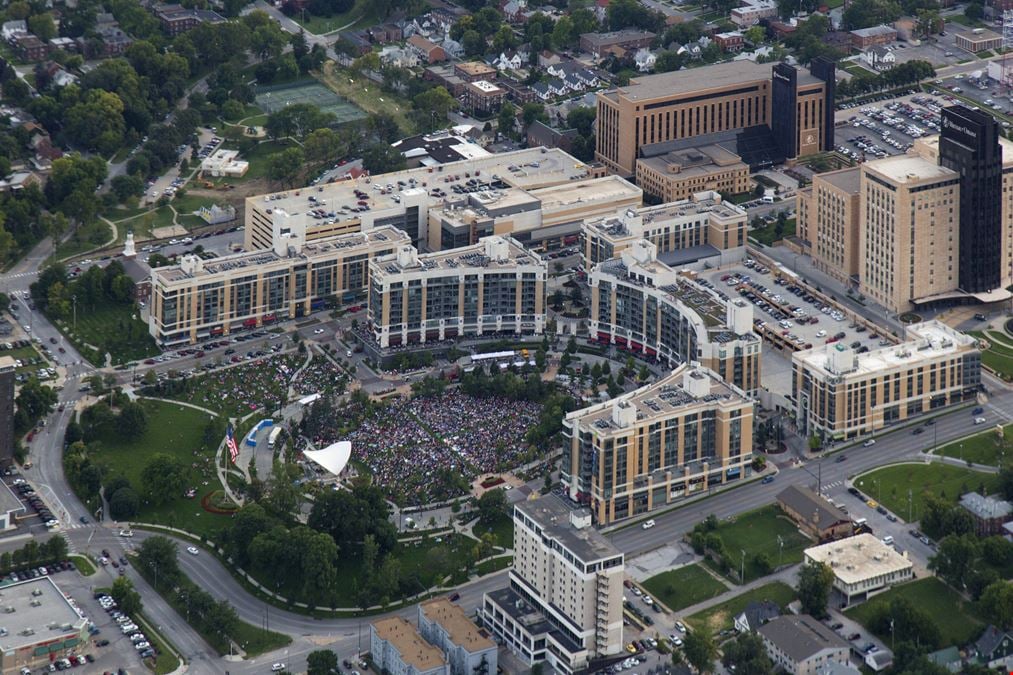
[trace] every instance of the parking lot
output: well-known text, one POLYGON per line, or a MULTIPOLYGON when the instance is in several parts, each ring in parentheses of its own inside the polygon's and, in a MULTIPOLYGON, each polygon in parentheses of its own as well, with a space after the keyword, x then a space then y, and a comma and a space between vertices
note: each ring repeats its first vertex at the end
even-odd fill
POLYGON ((909 149, 917 138, 939 132, 939 110, 957 100, 952 97, 946 98, 942 95, 910 94, 904 96, 879 100, 841 110, 836 113, 837 126, 835 132, 836 150, 854 159, 874 159, 903 153, 909 149))
POLYGON ((794 351, 839 342, 849 345, 861 352, 891 344, 884 337, 850 321, 839 308, 826 304, 812 294, 812 290, 787 271, 774 270, 758 265, 747 259, 743 263, 711 272, 705 280, 726 295, 744 297, 754 305, 754 324, 758 333, 764 338, 763 363, 762 367, 764 384, 774 393, 787 394, 791 392, 791 355, 794 351))
MULTIPOLYGON (((987 76, 986 65, 983 61, 980 69, 967 74, 959 73, 953 76, 936 80, 935 85, 942 96, 948 96, 948 91, 974 101, 982 108, 992 112, 1008 115, 1013 113, 1013 92, 1003 90, 1000 84, 987 76)), ((1010 128, 1011 124, 1007 121, 999 120, 1004 128, 1010 128)), ((958 100, 951 96, 952 101, 958 100)))

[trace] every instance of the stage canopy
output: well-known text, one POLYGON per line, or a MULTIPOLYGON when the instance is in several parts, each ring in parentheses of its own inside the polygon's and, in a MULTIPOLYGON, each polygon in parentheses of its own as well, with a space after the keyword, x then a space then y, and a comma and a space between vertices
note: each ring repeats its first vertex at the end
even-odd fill
POLYGON ((351 455, 351 443, 347 441, 340 441, 320 450, 308 450, 304 452, 305 456, 316 463, 335 476, 340 475, 347 465, 351 455))

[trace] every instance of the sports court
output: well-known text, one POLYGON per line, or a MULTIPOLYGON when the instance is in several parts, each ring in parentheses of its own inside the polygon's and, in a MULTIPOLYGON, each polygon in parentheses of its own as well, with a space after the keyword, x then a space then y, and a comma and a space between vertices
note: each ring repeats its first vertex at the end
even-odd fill
POLYGON ((365 118, 365 113, 353 104, 314 80, 305 80, 294 83, 257 87, 255 100, 257 105, 268 114, 278 111, 289 105, 301 103, 308 103, 316 106, 322 111, 334 114, 339 124, 353 121, 365 118))

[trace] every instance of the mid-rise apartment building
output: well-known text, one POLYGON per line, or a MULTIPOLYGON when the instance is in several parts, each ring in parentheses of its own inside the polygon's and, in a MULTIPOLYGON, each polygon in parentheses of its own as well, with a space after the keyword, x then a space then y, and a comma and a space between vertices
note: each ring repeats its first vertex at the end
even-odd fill
POLYGON ((693 361, 713 371, 730 384, 748 392, 754 392, 760 388, 761 339, 753 332, 752 305, 742 299, 723 300, 708 288, 695 282, 658 260, 656 245, 646 240, 638 240, 618 257, 596 266, 589 277, 591 302, 589 331, 591 339, 666 362, 672 367, 693 361))
POLYGON ((798 235, 812 258, 816 268, 843 283, 856 282, 860 275, 860 251, 859 230, 861 170, 858 166, 836 171, 815 175, 810 186, 799 191, 797 197, 797 225, 798 235))
POLYGON ((685 261, 686 257, 707 257, 718 252, 734 250, 745 245, 748 227, 746 210, 736 205, 722 200, 720 194, 710 191, 694 193, 690 198, 670 203, 636 209, 627 209, 605 218, 586 220, 582 226, 579 246, 585 270, 590 271, 593 266, 617 257, 640 239, 645 239, 656 245, 658 257, 664 260, 671 254, 673 260, 685 261))
POLYGON ((860 354, 841 342, 793 353, 793 393, 798 431, 803 436, 816 434, 822 437, 842 440, 873 432, 911 417, 972 398, 980 388, 980 353, 975 339, 937 321, 928 321, 907 327, 905 342, 860 354))
POLYGON ((193 343, 201 339, 229 334, 239 330, 255 328, 275 321, 303 316, 323 307, 327 300, 352 294, 363 294, 367 289, 369 261, 373 258, 391 254, 409 242, 408 235, 402 230, 389 226, 307 242, 304 220, 290 218, 286 212, 277 210, 272 214, 273 246, 271 250, 257 250, 205 260, 196 255, 185 255, 178 265, 155 268, 151 274, 151 298, 148 330, 159 345, 166 346, 193 343))
POLYGON ((547 263, 511 238, 492 236, 483 239, 476 245, 421 255, 410 244, 404 243, 390 255, 373 259, 369 265, 369 293, 367 327, 373 339, 368 346, 378 358, 386 350, 414 344, 419 345, 457 338, 502 333, 520 335, 542 334, 545 322, 545 284, 547 272, 547 263))
POLYGON ((818 269, 858 287, 862 293, 892 312, 910 312, 921 306, 999 302, 1013 298, 1008 288, 1013 284, 1013 143, 1000 136, 997 123, 989 114, 956 105, 942 111, 942 134, 918 139, 907 154, 864 162, 860 167, 815 176, 812 186, 799 192, 799 236, 818 269))
POLYGON ((620 654, 623 649, 623 597, 624 555, 592 527, 591 514, 585 509, 574 509, 556 495, 514 504, 514 557, 508 587, 485 595, 481 614, 485 627, 492 631, 502 644, 529 666, 544 661, 558 673, 573 673, 584 670, 597 659, 620 654))
POLYGON ((627 86, 598 92, 596 158, 614 173, 624 176, 634 176, 641 147, 659 143, 699 138, 704 146, 712 135, 762 127, 769 128, 772 141, 784 158, 793 158, 833 148, 834 65, 817 58, 807 73, 786 64, 759 64, 747 61, 736 61, 707 67, 633 78, 627 86))
POLYGON ((704 191, 717 191, 730 194, 739 194, 750 191, 753 185, 749 167, 739 156, 717 144, 683 149, 668 149, 662 143, 644 149, 636 163, 636 183, 648 194, 656 197, 663 202, 670 202, 689 198, 692 194, 704 191))
POLYGON ((563 424, 570 455, 564 462, 560 478, 572 499, 589 505, 597 524, 604 525, 668 505, 718 485, 746 476, 752 457, 753 403, 741 389, 727 383, 711 371, 694 365, 682 365, 665 378, 614 399, 567 414, 563 424))
POLYGON ((378 620, 370 624, 370 653, 373 663, 380 671, 398 675, 451 675, 450 668, 441 650, 425 641, 413 625, 403 617, 395 616, 378 620))
POLYGON ((620 209, 642 205, 642 190, 616 176, 605 177, 602 168, 587 165, 559 149, 534 148, 490 155, 476 145, 477 151, 465 159, 378 175, 367 175, 314 187, 307 187, 246 198, 244 246, 248 251, 272 248, 272 212, 279 209, 305 221, 306 242, 342 234, 359 232, 389 224, 406 232, 413 244, 423 250, 436 251, 477 243, 480 238, 494 234, 512 236, 527 247, 540 250, 557 248, 576 239, 583 219, 606 215, 620 209))

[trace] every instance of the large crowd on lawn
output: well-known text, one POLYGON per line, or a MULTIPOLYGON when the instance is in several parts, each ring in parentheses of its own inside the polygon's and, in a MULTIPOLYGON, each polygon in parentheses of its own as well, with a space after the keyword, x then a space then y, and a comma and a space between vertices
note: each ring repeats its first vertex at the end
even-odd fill
POLYGON ((541 406, 536 403, 495 398, 473 398, 454 389, 437 396, 395 400, 377 409, 362 420, 359 427, 343 438, 315 438, 319 448, 338 440, 351 440, 353 456, 368 468, 374 482, 389 492, 401 494, 407 504, 418 505, 463 493, 459 488, 448 496, 447 486, 441 483, 447 470, 468 480, 479 474, 511 466, 526 448, 524 437, 527 430, 538 422, 541 406))
POLYGON ((188 386, 188 390, 171 396, 178 400, 183 400, 208 409, 219 411, 229 416, 242 417, 260 408, 270 412, 287 402, 289 384, 305 357, 293 354, 266 356, 240 365, 216 370, 194 378, 188 386))
POLYGON ((324 356, 316 355, 308 366, 302 370, 293 383, 293 387, 297 395, 304 396, 318 393, 322 395, 327 394, 340 394, 344 389, 347 377, 343 370, 324 356))

